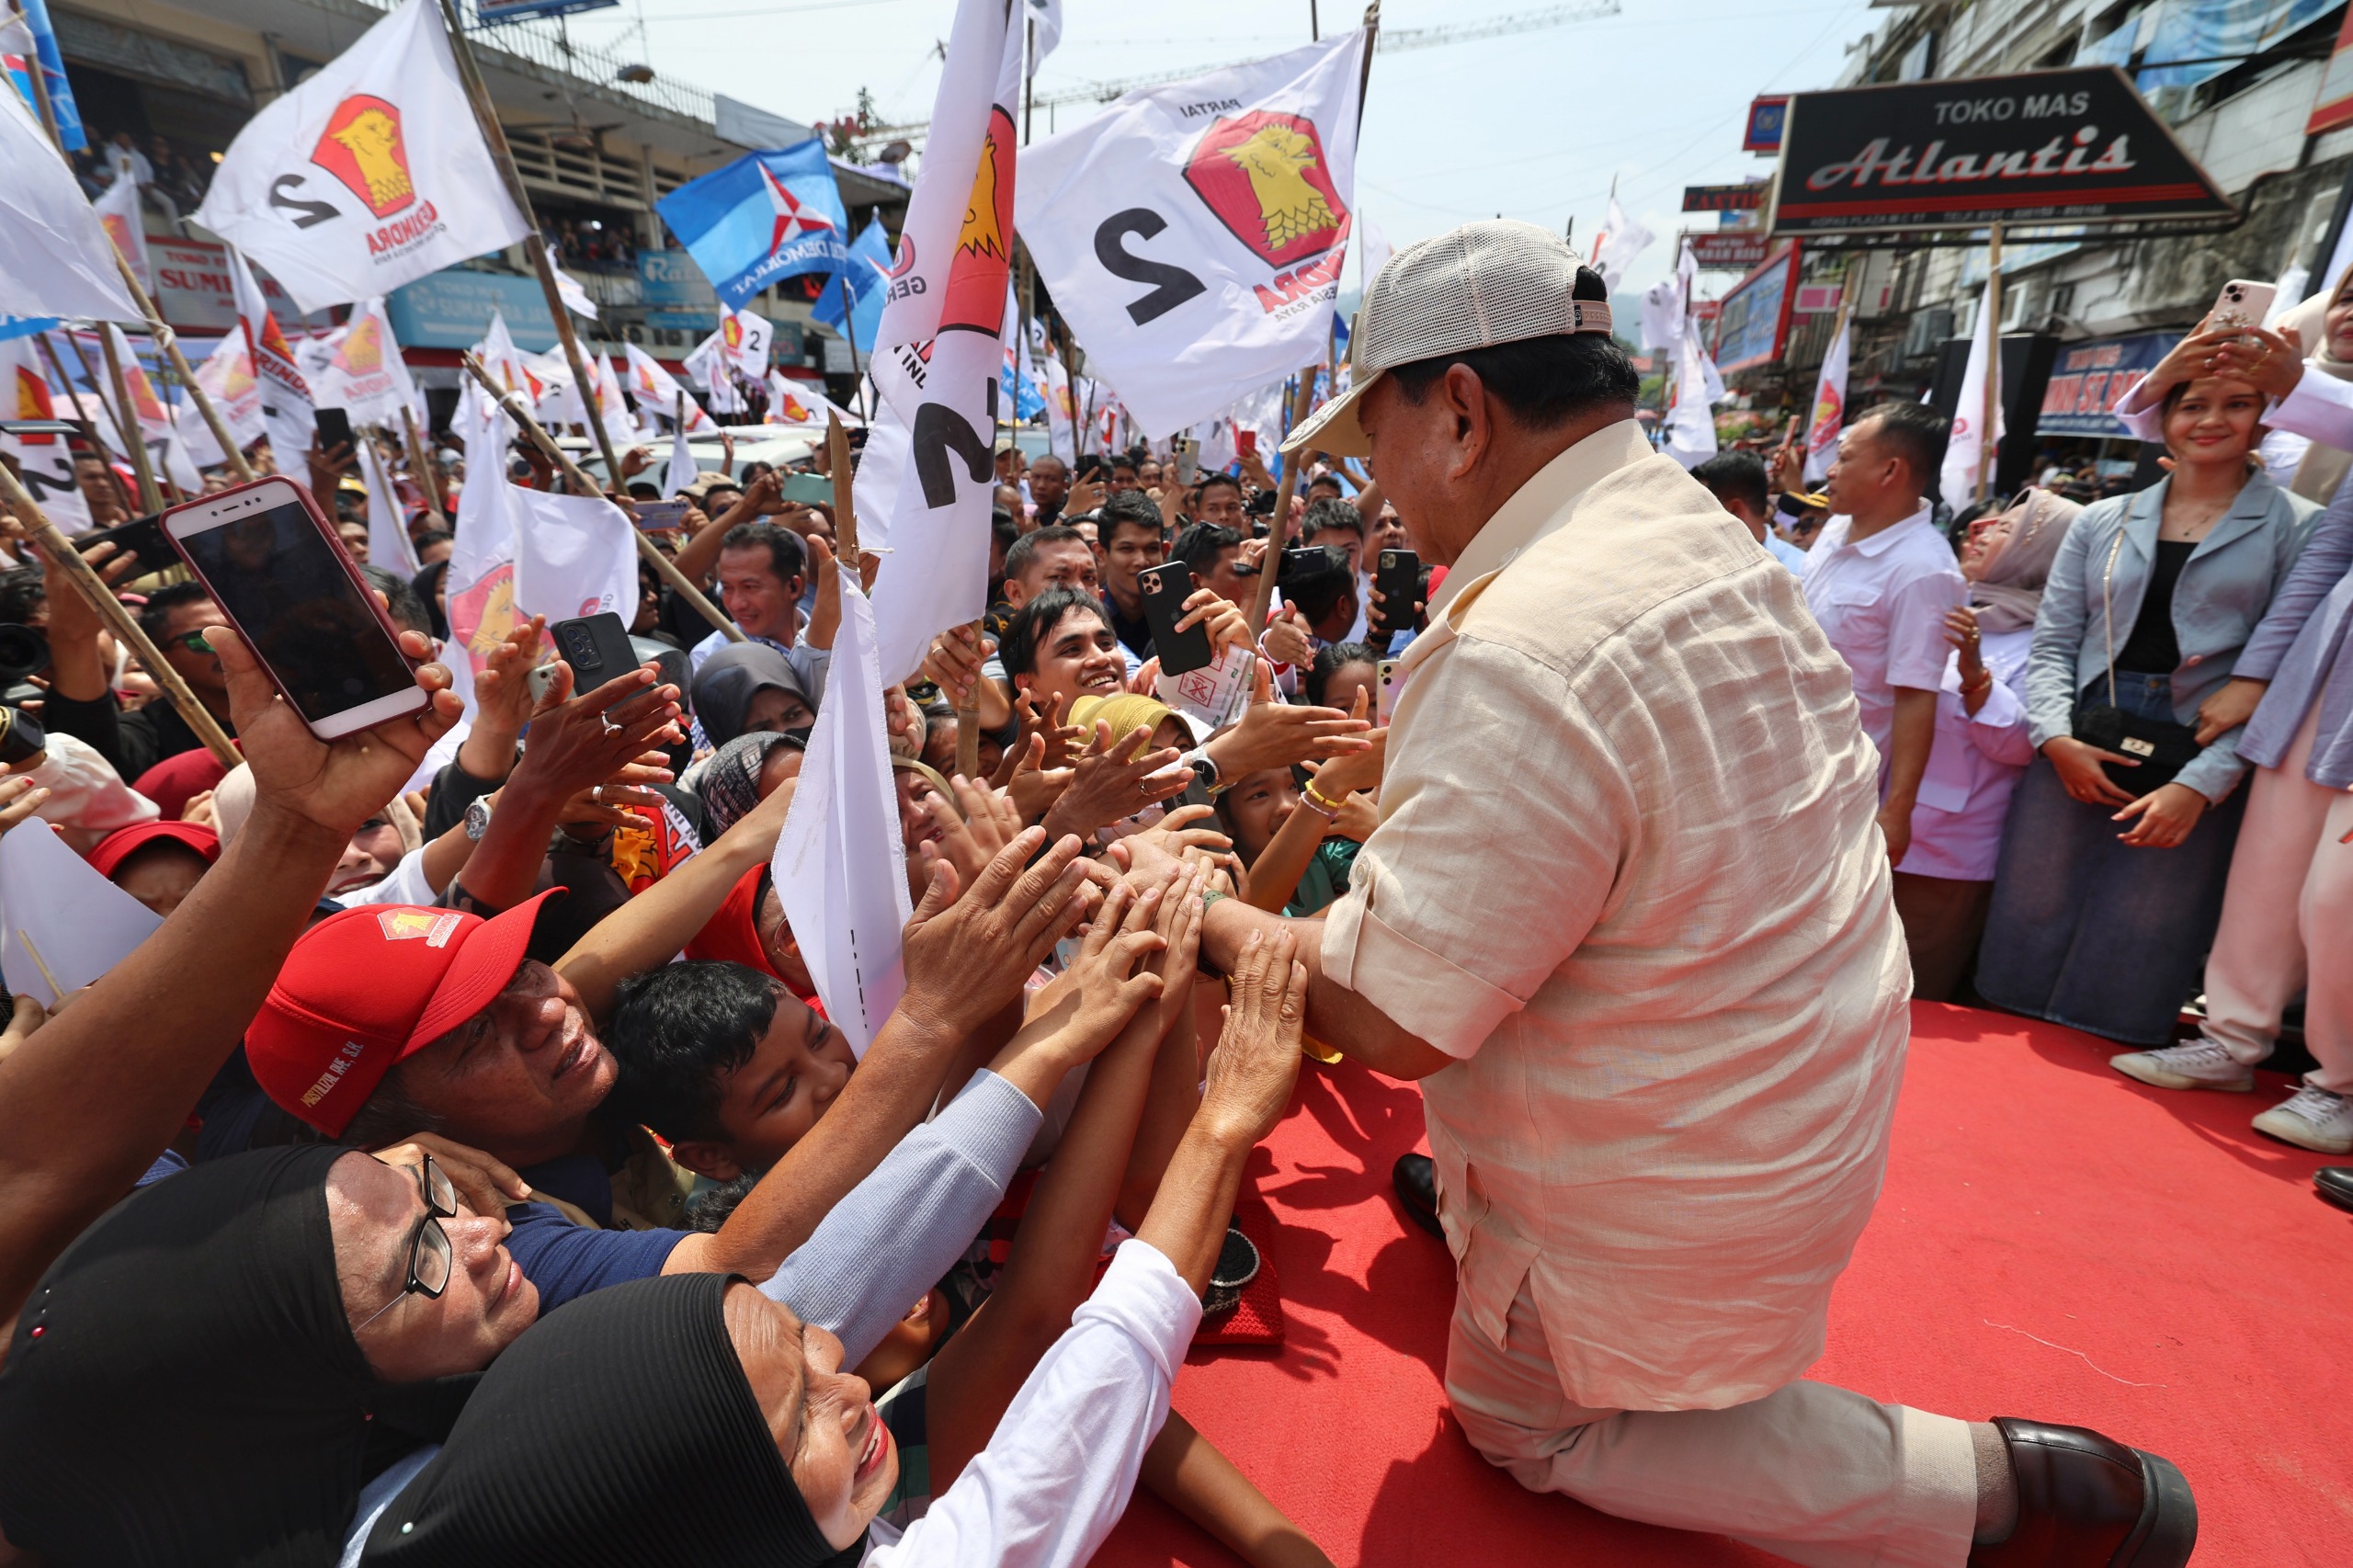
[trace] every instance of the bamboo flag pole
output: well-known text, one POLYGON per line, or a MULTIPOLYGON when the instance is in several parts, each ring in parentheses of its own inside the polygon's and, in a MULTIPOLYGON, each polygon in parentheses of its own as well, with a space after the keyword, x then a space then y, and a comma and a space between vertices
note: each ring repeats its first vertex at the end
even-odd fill
MULTIPOLYGON (((593 496, 604 495, 604 490, 562 449, 523 404, 519 394, 499 387, 476 356, 465 351, 460 358, 466 370, 562 472, 579 494, 593 496)), ((632 522, 631 535, 639 553, 675 591, 733 642, 748 642, 745 634, 662 553, 632 522)))
POLYGON ((827 444, 828 464, 834 494, 835 554, 842 568, 855 574, 862 573, 862 554, 858 544, 857 523, 853 506, 852 466, 846 431, 837 414, 828 413, 827 444))
POLYGON ((55 570, 68 579, 107 626, 138 658, 207 749, 228 767, 234 768, 243 759, 227 734, 139 625, 136 619, 48 517, 6 463, 0 463, 0 506, 14 513, 18 528, 40 546, 55 570))
POLYGON ((98 454, 103 455, 104 446, 95 421, 88 418, 74 392, 74 383, 64 371, 46 331, 31 334, 47 363, 55 385, 69 399, 74 412, 71 422, 79 426, 82 437, 98 454))
MULTIPOLYGON (((118 404, 108 393, 108 385, 97 374, 78 340, 69 328, 64 334, 66 344, 72 348, 85 381, 88 383, 116 432, 116 444, 128 455, 135 448, 143 451, 143 443, 133 443, 127 432, 125 421, 118 404)), ((78 394, 73 393, 73 383, 66 380, 63 383, 69 394, 75 396, 78 408, 78 394)), ((105 442, 98 440, 98 454, 103 460, 105 442)), ((97 435, 93 422, 93 437, 97 435)))
POLYGON ((100 323, 99 339, 102 354, 115 398, 114 416, 141 488, 142 507, 150 514, 163 510, 165 504, 144 440, 143 427, 139 425, 110 323, 100 323))
POLYGON ((438 478, 431 467, 426 444, 416 422, 414 410, 404 405, 402 410, 405 440, 418 484, 438 519, 437 526, 448 520, 444 499, 438 478))
MULTIPOLYGON (((568 364, 590 417, 591 431, 613 483, 620 484, 620 462, 604 419, 598 394, 556 278, 553 264, 511 149, 496 114, 452 0, 438 0, 448 37, 479 127, 511 196, 530 231, 523 244, 537 274, 568 364)), ((640 535, 641 544, 651 547, 640 535)))
MULTIPOLYGON (((1267 626, 1271 596, 1288 534, 1290 503, 1297 491, 1306 455, 1303 451, 1284 459, 1283 474, 1279 485, 1277 504, 1270 517, 1267 549, 1261 560, 1249 623, 1256 632, 1263 633, 1267 626)), ((1290 427, 1294 429, 1307 418, 1313 382, 1312 368, 1302 375, 1290 407, 1290 427)))
POLYGON ((1984 374, 1979 459, 1975 499, 1982 504, 1987 497, 1995 454, 2000 371, 2001 256, 2004 225, 1996 221, 1990 227, 1988 255, 1988 290, 1984 307, 1989 314, 1984 335, 1988 345, 1988 361, 1984 374))

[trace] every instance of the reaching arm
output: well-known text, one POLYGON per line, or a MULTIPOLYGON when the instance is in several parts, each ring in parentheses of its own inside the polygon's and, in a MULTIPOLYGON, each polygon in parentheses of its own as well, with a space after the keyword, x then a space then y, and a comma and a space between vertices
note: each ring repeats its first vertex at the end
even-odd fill
POLYGON ((1895 688, 1888 789, 1878 817, 1887 840, 1891 863, 1900 862, 1908 851, 1911 835, 1910 821, 1935 738, 1935 721, 1938 692, 1901 687, 1895 688))

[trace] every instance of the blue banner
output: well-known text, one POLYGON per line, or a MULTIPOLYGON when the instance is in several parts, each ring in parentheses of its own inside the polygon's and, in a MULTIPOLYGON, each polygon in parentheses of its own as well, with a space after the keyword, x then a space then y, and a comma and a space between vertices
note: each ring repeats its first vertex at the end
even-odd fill
POLYGON ((850 244, 845 265, 828 282, 812 307, 813 319, 841 333, 846 314, 844 293, 847 287, 849 311, 855 311, 854 335, 861 354, 870 352, 880 330, 893 247, 877 214, 850 244))
POLYGON ((2158 332, 2073 344, 2059 349, 2035 426, 2035 434, 2128 438, 2131 434, 2111 410, 2125 392, 2165 357, 2182 335, 2176 332, 2158 332))
POLYGON ((847 216, 822 139, 813 139, 792 149, 748 153, 721 169, 684 185, 656 202, 656 210, 728 307, 737 310, 781 278, 812 272, 837 273, 848 256, 847 216))
POLYGON ((2165 0, 2143 58, 2161 68, 2142 70, 2135 80, 2143 94, 2166 86, 2191 86, 2230 70, 2241 60, 2269 49, 2336 6, 2336 0, 2165 0))
POLYGON ((533 278, 451 268, 397 288, 386 298, 386 309, 396 340, 405 347, 466 348, 482 340, 494 311, 504 316, 516 347, 526 351, 542 351, 559 341, 541 286, 533 278))
MULTIPOLYGON (((63 63, 51 20, 47 9, 47 0, 22 0, 21 8, 28 28, 31 32, 53 116, 65 149, 72 153, 85 150, 90 145, 63 63)), ((8 75, 29 110, 39 111, 28 74, 11 69, 8 75)))

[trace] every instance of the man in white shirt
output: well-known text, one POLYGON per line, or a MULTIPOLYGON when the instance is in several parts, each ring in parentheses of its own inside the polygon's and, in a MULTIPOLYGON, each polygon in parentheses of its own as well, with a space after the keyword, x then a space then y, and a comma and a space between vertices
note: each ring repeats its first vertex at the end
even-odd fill
POLYGON ((1880 823, 1891 865, 1902 861, 1910 845, 1912 814, 1934 742, 1938 694, 1949 653, 1944 616, 1966 601, 1966 587, 1950 548, 1934 528, 1925 490, 1942 464, 1948 422, 1922 404, 1892 402, 1873 408, 1845 429, 1825 485, 1833 516, 1807 556, 1802 579, 1805 600, 1832 645, 1851 669, 1863 729, 1877 746, 1881 759, 1880 823))
MULTIPOLYGON (((1315 920, 1289 922, 1226 897, 1206 908, 1201 962, 1228 972, 1288 926, 1310 971, 1307 1031, 1383 1074, 1420 1081, 1436 1165, 1437 1212, 1459 1268, 1445 1385, 1467 1438, 1523 1484, 1654 1524, 1722 1532, 1815 1567, 2180 1568, 2195 1539, 2194 1503, 2172 1465, 2091 1431, 2010 1418, 1971 1424, 1803 1380, 1824 1347, 1828 1296, 1877 1198, 1908 1032, 1908 971, 1876 821, 1879 762, 1859 727, 1851 680, 1781 569, 1674 461, 1652 451, 1632 413, 1637 377, 1611 337, 1606 284, 1549 231, 1497 220, 1400 250, 1365 290, 1351 390, 1295 430, 1288 447, 1373 457, 1423 558, 1450 568, 1423 631, 1403 656, 1373 832, 1341 900, 1315 920)), ((1165 849, 1131 838, 1120 855, 1148 869, 1165 849)))
POLYGON ((1765 550, 1792 574, 1803 576, 1807 554, 1780 538, 1770 525, 1770 500, 1765 462, 1752 451, 1733 451, 1708 460, 1691 470, 1692 477, 1711 492, 1724 509, 1739 521, 1765 550))

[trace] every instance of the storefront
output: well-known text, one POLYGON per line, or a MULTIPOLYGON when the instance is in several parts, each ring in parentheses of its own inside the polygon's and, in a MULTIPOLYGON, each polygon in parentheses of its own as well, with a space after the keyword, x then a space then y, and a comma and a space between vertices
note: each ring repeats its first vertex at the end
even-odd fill
POLYGON ((2142 445, 2111 410, 2128 389, 2163 358, 2179 339, 2179 332, 2163 331, 2080 342, 2062 347, 2056 356, 2035 426, 2039 472, 2057 466, 2078 472, 2092 464, 2101 477, 2112 479, 2132 474, 2143 465, 2142 445))

